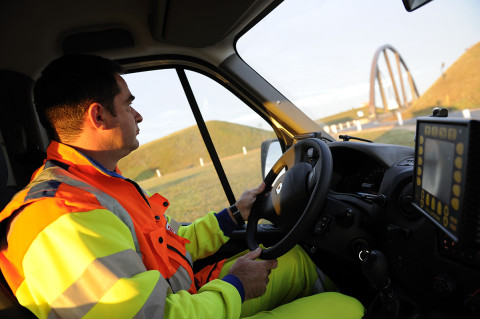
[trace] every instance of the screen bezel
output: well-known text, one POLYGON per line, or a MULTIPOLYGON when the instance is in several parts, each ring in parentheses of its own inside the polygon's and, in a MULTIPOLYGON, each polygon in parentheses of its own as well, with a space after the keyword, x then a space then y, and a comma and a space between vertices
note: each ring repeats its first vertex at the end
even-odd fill
POLYGON ((417 132, 415 146, 414 185, 414 201, 413 205, 451 238, 457 243, 461 229, 462 210, 464 199, 463 193, 465 186, 468 152, 468 146, 469 126, 467 121, 447 119, 426 118, 417 120, 417 132), (446 191, 447 196, 443 195, 442 199, 423 187, 423 175, 425 172, 425 152, 430 151, 425 148, 428 139, 433 141, 453 143, 452 165, 453 163, 452 173, 444 172, 452 175, 450 178, 451 184, 448 191, 446 191), (463 154, 457 154, 461 148, 463 154), (448 196, 448 203, 444 200, 448 196), (453 190, 455 184, 455 193, 453 190))

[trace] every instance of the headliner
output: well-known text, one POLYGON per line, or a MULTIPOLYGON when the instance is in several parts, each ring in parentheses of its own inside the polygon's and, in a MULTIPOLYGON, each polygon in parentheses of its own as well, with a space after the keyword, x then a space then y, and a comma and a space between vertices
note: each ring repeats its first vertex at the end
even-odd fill
POLYGON ((114 1, 100 0, 65 1, 61 0, 21 0, 19 1, 2 1, 0 5, 0 37, 2 45, 0 56, 0 69, 10 69, 35 78, 43 67, 54 58, 68 52, 93 52, 114 59, 119 59, 161 54, 179 54, 197 57, 215 65, 219 64, 234 52, 234 44, 238 35, 255 24, 265 14, 275 7, 282 0, 210 0, 206 1, 190 0, 118 0, 114 1))

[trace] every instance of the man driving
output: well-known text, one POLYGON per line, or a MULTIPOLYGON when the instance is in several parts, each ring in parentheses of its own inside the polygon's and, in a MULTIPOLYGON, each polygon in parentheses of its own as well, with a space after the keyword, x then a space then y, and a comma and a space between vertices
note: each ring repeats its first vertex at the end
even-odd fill
POLYGON ((193 263, 214 253, 225 243, 239 222, 247 220, 256 196, 265 190, 265 184, 243 193, 235 204, 217 213, 211 212, 187 226, 183 226, 165 214, 170 202, 159 194, 149 194, 133 181, 121 175, 116 163, 139 146, 137 138, 142 117, 132 106, 133 96, 121 75, 121 67, 108 59, 91 55, 68 55, 54 61, 44 69, 34 88, 35 105, 40 119, 52 137, 43 166, 34 173, 30 184, 20 191, 0 214, 0 219, 7 230, 0 252, 0 266, 7 281, 20 303, 41 318, 113 317, 122 318, 239 318, 290 317, 301 314, 302 318, 362 318, 364 308, 357 300, 336 292, 327 292, 329 283, 299 245, 277 260, 258 260, 261 250, 242 253, 232 258, 218 262, 194 273, 193 263))

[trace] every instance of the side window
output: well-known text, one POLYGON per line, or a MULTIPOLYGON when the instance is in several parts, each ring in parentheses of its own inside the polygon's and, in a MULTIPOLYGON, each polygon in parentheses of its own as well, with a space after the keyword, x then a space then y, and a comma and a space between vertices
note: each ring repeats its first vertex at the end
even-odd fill
POLYGON ((246 190, 258 186, 262 180, 260 153, 262 141, 276 137, 268 123, 252 110, 242 101, 221 85, 215 81, 198 73, 186 71, 186 73, 194 94, 196 98, 217 152, 235 197, 237 198, 246 190))
MULTIPOLYGON (((140 130, 138 137, 141 146, 118 163, 123 175, 139 183, 141 187, 151 193, 158 193, 167 198, 171 204, 166 213, 181 222, 191 222, 211 211, 219 211, 229 205, 227 197, 208 152, 175 69, 159 70, 123 75, 135 99, 133 106, 143 117, 143 122, 139 124, 140 130)), ((257 186, 262 181, 261 172, 260 147, 263 140, 274 138, 275 134, 269 125, 257 114, 228 90, 207 76, 191 71, 186 71, 187 78, 229 183, 235 197, 238 198, 244 190, 257 186)))

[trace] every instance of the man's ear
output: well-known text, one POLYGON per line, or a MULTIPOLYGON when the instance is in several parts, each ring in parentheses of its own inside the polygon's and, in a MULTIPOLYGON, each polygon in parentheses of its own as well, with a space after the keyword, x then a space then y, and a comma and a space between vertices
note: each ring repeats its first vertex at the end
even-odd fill
POLYGON ((107 110, 104 108, 102 104, 95 102, 90 105, 87 111, 87 120, 94 128, 103 130, 107 128, 107 126, 105 114, 107 110))

